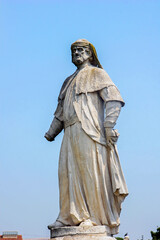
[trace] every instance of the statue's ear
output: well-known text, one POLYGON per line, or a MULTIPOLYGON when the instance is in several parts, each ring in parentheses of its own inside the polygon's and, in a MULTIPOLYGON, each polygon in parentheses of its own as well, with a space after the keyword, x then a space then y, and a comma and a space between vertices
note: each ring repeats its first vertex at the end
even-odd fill
POLYGON ((93 61, 93 56, 91 54, 91 57, 89 58, 91 65, 93 61))

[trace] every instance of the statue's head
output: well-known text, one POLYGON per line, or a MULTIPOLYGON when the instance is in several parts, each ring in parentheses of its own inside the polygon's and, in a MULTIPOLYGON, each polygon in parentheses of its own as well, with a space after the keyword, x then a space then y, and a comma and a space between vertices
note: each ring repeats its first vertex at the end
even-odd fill
POLYGON ((86 61, 88 61, 89 60, 92 65, 97 67, 102 68, 102 67, 98 59, 96 51, 94 46, 87 40, 83 39, 79 39, 71 45, 72 57, 72 61, 77 67, 79 66, 86 61))

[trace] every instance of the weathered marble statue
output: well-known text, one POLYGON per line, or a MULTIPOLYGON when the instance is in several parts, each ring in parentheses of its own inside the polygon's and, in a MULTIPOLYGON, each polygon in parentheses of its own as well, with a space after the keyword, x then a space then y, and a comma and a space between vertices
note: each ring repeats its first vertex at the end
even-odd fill
POLYGON ((53 141, 58 134, 64 129, 64 135, 61 148, 59 160, 59 177, 60 199, 60 212, 58 218, 53 224, 49 225, 49 229, 53 229, 61 227, 72 226, 86 227, 100 226, 104 225, 109 236, 118 233, 118 228, 120 224, 119 220, 122 202, 128 193, 125 181, 119 160, 116 144, 119 135, 117 131, 113 129, 124 103, 119 91, 108 75, 103 69, 98 59, 94 46, 86 40, 80 39, 75 42, 71 45, 72 57, 72 62, 76 65, 77 69, 74 73, 65 80, 61 89, 58 99, 58 105, 54 115, 54 118, 47 133, 45 134, 45 138, 49 141, 53 141))

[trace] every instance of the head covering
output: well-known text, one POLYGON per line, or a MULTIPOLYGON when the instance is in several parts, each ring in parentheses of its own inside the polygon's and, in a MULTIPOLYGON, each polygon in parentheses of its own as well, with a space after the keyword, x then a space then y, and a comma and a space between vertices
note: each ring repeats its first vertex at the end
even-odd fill
POLYGON ((84 39, 80 39, 76 41, 71 45, 71 49, 72 51, 73 47, 77 46, 82 47, 89 47, 89 49, 90 49, 92 53, 92 57, 93 59, 91 60, 91 64, 96 67, 101 68, 103 68, 98 59, 97 53, 95 48, 88 40, 84 39))

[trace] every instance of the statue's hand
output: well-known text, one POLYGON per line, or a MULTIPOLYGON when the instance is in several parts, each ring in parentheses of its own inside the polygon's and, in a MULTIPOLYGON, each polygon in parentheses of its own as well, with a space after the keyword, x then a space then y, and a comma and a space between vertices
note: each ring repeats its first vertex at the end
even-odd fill
POLYGON ((54 138, 52 137, 47 133, 46 132, 44 136, 48 141, 52 142, 50 141, 54 141, 54 138))
POLYGON ((120 134, 119 135, 118 131, 111 128, 105 128, 106 134, 107 146, 111 146, 112 144, 116 143, 120 134))

